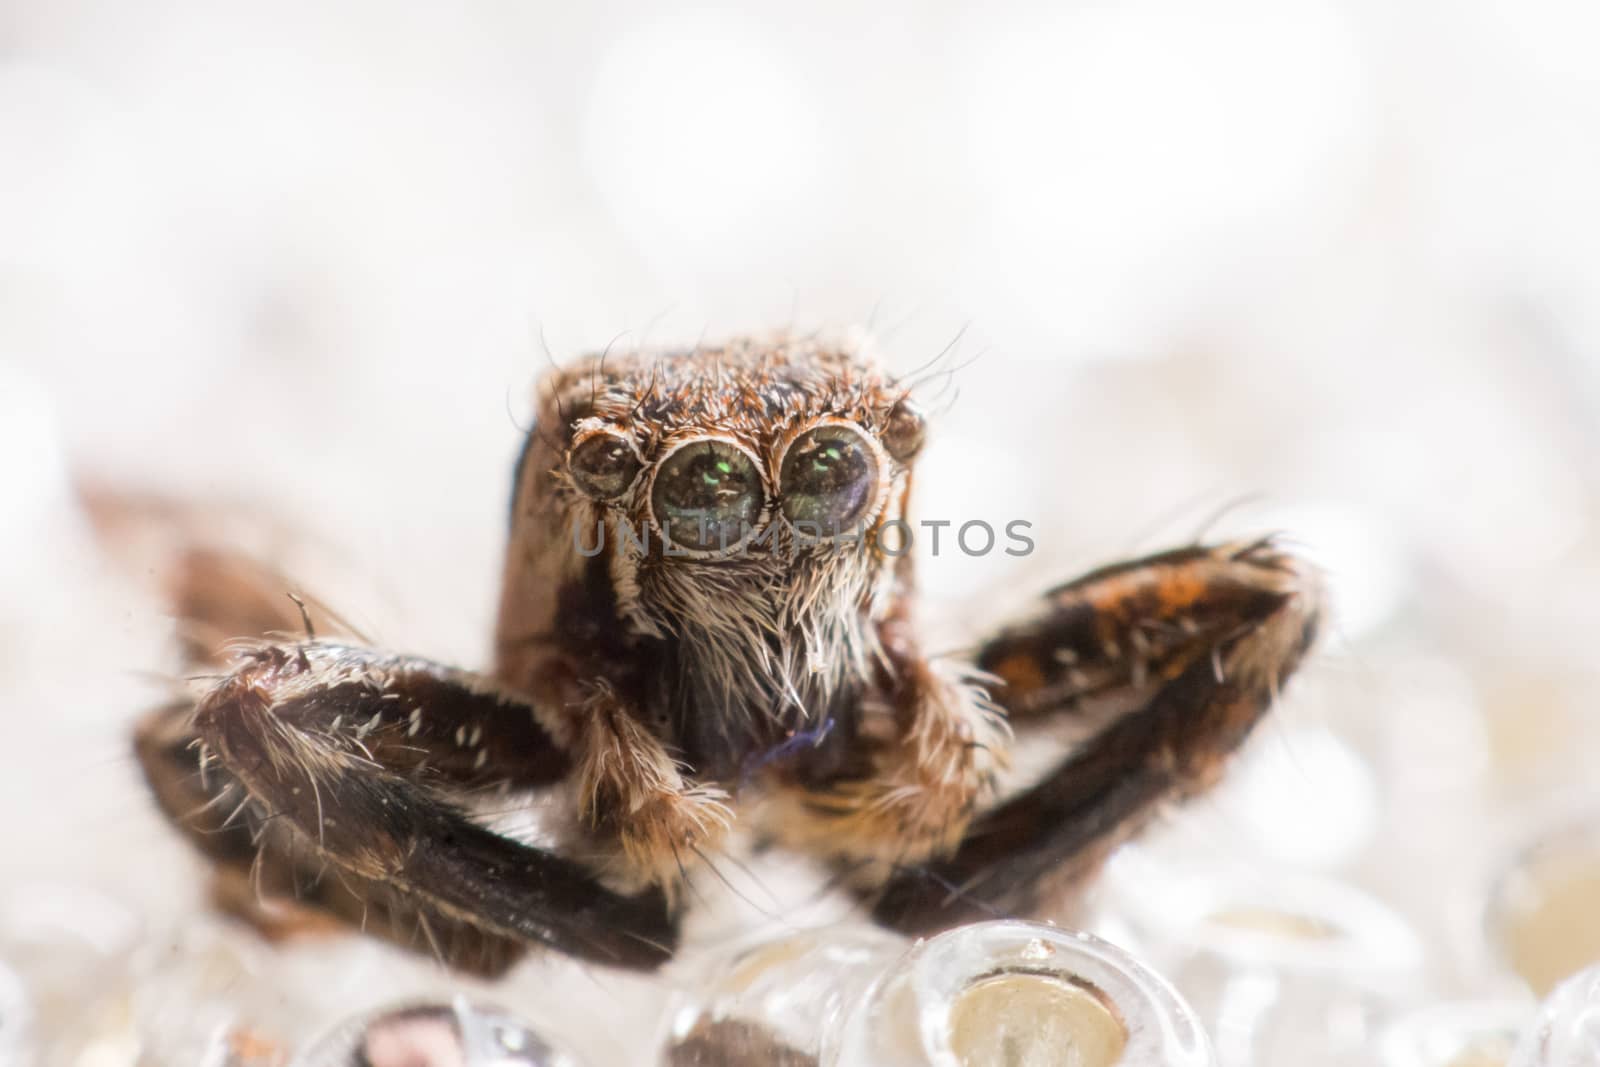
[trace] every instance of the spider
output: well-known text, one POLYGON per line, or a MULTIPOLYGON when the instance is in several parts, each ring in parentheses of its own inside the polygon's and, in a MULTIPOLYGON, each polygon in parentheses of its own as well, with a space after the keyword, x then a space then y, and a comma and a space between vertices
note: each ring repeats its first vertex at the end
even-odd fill
POLYGON ((1189 546, 1101 568, 1047 592, 1030 614, 980 641, 965 667, 930 660, 912 623, 913 555, 878 534, 905 520, 926 422, 905 385, 882 371, 866 345, 776 335, 677 352, 594 355, 546 374, 535 390, 536 421, 517 460, 492 666, 480 674, 363 645, 319 607, 285 599, 283 578, 241 557, 195 550, 179 573, 179 614, 210 636, 246 637, 225 655, 197 638, 191 657, 223 671, 203 694, 164 705, 139 722, 135 748, 160 807, 211 860, 237 907, 270 921, 256 895, 294 897, 299 908, 406 942, 420 930, 434 953, 461 970, 495 975, 536 945, 622 968, 655 969, 674 953, 686 875, 723 845, 736 819, 764 846, 801 850, 834 869, 878 924, 918 935, 975 918, 1035 912, 1082 882, 1112 850, 1167 804, 1213 785, 1312 644, 1320 609, 1316 573, 1270 539, 1189 546), (1068 721, 1082 736, 1035 780, 1002 789, 1011 751, 1068 721), (537 835, 496 832, 487 814, 512 796, 541 797, 548 825, 537 835))

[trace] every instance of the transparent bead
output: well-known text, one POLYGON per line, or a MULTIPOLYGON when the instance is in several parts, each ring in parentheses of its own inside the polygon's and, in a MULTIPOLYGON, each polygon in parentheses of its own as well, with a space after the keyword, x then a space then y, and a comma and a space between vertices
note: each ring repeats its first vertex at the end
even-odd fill
POLYGON ((1578 972, 1560 984, 1541 1006, 1533 1025, 1523 1037, 1510 1063, 1512 1067, 1600 1067, 1600 965, 1578 972))
POLYGON ((1137 880, 1118 880, 1130 890, 1117 902, 1141 946, 1187 996, 1209 1031, 1219 1062, 1228 1067, 1263 1067, 1291 1062, 1307 1067, 1348 1063, 1370 1053, 1380 1026, 1402 1002, 1414 997, 1423 980, 1421 941, 1409 925, 1379 900, 1353 887, 1326 879, 1241 873, 1181 876, 1159 865, 1141 868, 1137 880))
POLYGON ((292 1060, 290 1067, 413 1067, 422 1063, 430 1067, 582 1067, 582 1062, 525 1024, 492 1007, 471 1004, 461 997, 451 1002, 402 1005, 359 1016, 339 1024, 292 1060))
POLYGON ((1600 813, 1589 811, 1570 814, 1543 828, 1535 838, 1518 848, 1503 865, 1491 891, 1484 924, 1501 963, 1525 979, 1539 997, 1550 993, 1561 980, 1600 958, 1600 913, 1593 905, 1600 893, 1600 813))
POLYGON ((816 1063, 828 1038, 842 1026, 845 1016, 880 973, 906 950, 906 941, 879 929, 865 926, 835 926, 736 940, 712 952, 689 983, 694 991, 680 998, 672 1013, 662 1061, 668 1067, 715 1064, 725 1067, 789 1067, 816 1063))
POLYGON ((1170 985, 1127 953, 1095 937, 1040 924, 998 920, 958 928, 918 944, 886 971, 849 1015, 837 1042, 827 1042, 823 1062, 831 1067, 965 1067, 995 1063, 1016 1067, 1109 1067, 1114 1064, 1172 1067, 1207 1067, 1215 1062, 1197 1019, 1170 985))
POLYGON ((1386 1027, 1379 1043, 1381 1067, 1505 1067, 1532 1012, 1531 1002, 1519 1000, 1489 1000, 1435 1004, 1409 1012, 1386 1027))

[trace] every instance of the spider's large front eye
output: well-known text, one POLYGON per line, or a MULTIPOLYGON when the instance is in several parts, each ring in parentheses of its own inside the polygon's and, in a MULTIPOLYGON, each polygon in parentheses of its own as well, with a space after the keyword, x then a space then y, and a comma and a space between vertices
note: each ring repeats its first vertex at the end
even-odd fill
POLYGON ((651 499, 653 515, 673 545, 703 552, 738 545, 760 516, 766 498, 760 476, 752 459, 737 447, 719 440, 700 440, 684 446, 669 455, 656 474, 651 499))
POLYGON ((826 424, 802 434, 791 443, 786 451, 779 471, 783 513, 791 523, 808 525, 812 534, 826 536, 848 529, 861 520, 877 496, 878 464, 876 455, 859 430, 843 424, 826 424))
POLYGON ((639 459, 627 441, 612 433, 600 432, 586 439, 573 450, 568 459, 568 470, 578 488, 591 497, 602 500, 614 499, 624 493, 632 483, 640 467, 639 459))

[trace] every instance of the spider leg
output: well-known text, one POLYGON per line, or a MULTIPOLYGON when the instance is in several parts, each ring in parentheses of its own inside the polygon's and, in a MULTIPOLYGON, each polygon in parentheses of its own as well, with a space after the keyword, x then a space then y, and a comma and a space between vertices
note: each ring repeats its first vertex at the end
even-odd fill
POLYGON ((145 719, 136 747, 160 803, 213 858, 236 869, 247 851, 260 850, 255 873, 270 880, 296 868, 326 867, 330 876, 312 902, 348 919, 376 904, 381 926, 412 921, 427 931, 434 950, 458 965, 489 971, 504 968, 522 943, 539 943, 591 960, 629 967, 654 967, 669 957, 676 935, 674 918, 660 889, 629 896, 608 889, 574 859, 497 834, 471 817, 465 805, 473 792, 503 786, 528 789, 556 784, 570 770, 567 759, 536 719, 533 708, 474 676, 413 658, 385 655, 339 643, 263 644, 241 654, 235 668, 188 713, 174 704, 145 719))
POLYGON ((966 670, 945 670, 920 657, 909 644, 900 644, 889 686, 868 696, 863 733, 851 741, 851 757, 842 770, 816 777, 802 768, 770 777, 762 819, 773 838, 854 871, 850 881, 866 885, 878 883, 898 865, 916 863, 951 852, 958 846, 983 802, 991 798, 1000 772, 1007 766, 1011 736, 1003 714, 966 670))
POLYGON ((1319 613, 1318 582, 1309 567, 1266 541, 1186 548, 1102 569, 1052 591, 1034 619, 1003 630, 980 648, 976 664, 999 679, 991 696, 1007 710, 1023 744, 1029 731, 1067 722, 1081 735, 1066 757, 1033 785, 975 818, 959 845, 943 858, 897 871, 881 889, 873 909, 877 921, 908 932, 925 932, 977 917, 1032 911, 1084 879, 1120 843, 1157 813, 1164 803, 1196 794, 1216 782, 1228 758, 1266 712, 1314 639, 1319 613))
MULTIPOLYGON (((262 816, 242 784, 193 736, 193 702, 181 699, 146 714, 135 728, 135 751, 160 810, 212 864, 211 895, 214 906, 245 921, 271 941, 356 927, 399 944, 421 948, 422 910, 409 906, 386 885, 335 869, 297 846, 292 834, 262 816)), ((468 923, 452 921, 434 912, 428 921, 452 968, 486 976, 500 975, 524 954, 526 942, 494 935, 468 923)))
POLYGON ((634 888, 659 884, 672 896, 694 857, 719 848, 733 818, 728 793, 716 784, 695 777, 638 718, 622 698, 602 684, 560 724, 574 768, 572 775, 580 817, 601 850, 595 858, 612 883, 634 888))

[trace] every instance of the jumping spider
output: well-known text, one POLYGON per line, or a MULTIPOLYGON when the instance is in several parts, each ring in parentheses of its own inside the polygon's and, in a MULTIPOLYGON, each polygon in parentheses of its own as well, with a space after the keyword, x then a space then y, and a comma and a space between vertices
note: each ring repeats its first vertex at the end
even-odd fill
POLYGON ((1311 570, 1268 540, 1186 547, 1100 569, 1048 592, 1031 616, 979 642, 969 669, 945 669, 926 658, 911 622, 912 558, 870 537, 801 537, 796 527, 819 520, 874 529, 905 517, 925 423, 907 390, 852 347, 779 336, 678 353, 593 356, 547 374, 536 389, 537 420, 516 465, 493 666, 482 675, 359 645, 318 612, 318 638, 303 630, 272 571, 226 555, 191 554, 178 611, 214 636, 244 636, 207 693, 160 708, 140 723, 136 749, 160 805, 236 886, 235 904, 263 889, 403 941, 421 931, 434 952, 461 969, 495 974, 535 943, 605 964, 652 969, 673 954, 684 873, 719 846, 737 817, 763 842, 801 850, 836 868, 879 924, 917 934, 993 913, 1029 913, 1077 882, 1163 805, 1210 786, 1309 648, 1318 620, 1318 586, 1311 570), (1037 781, 1002 796, 996 789, 1013 744, 1070 718, 1086 735, 1037 781), (534 841, 493 831, 484 804, 520 793, 553 798, 563 826, 534 841))

